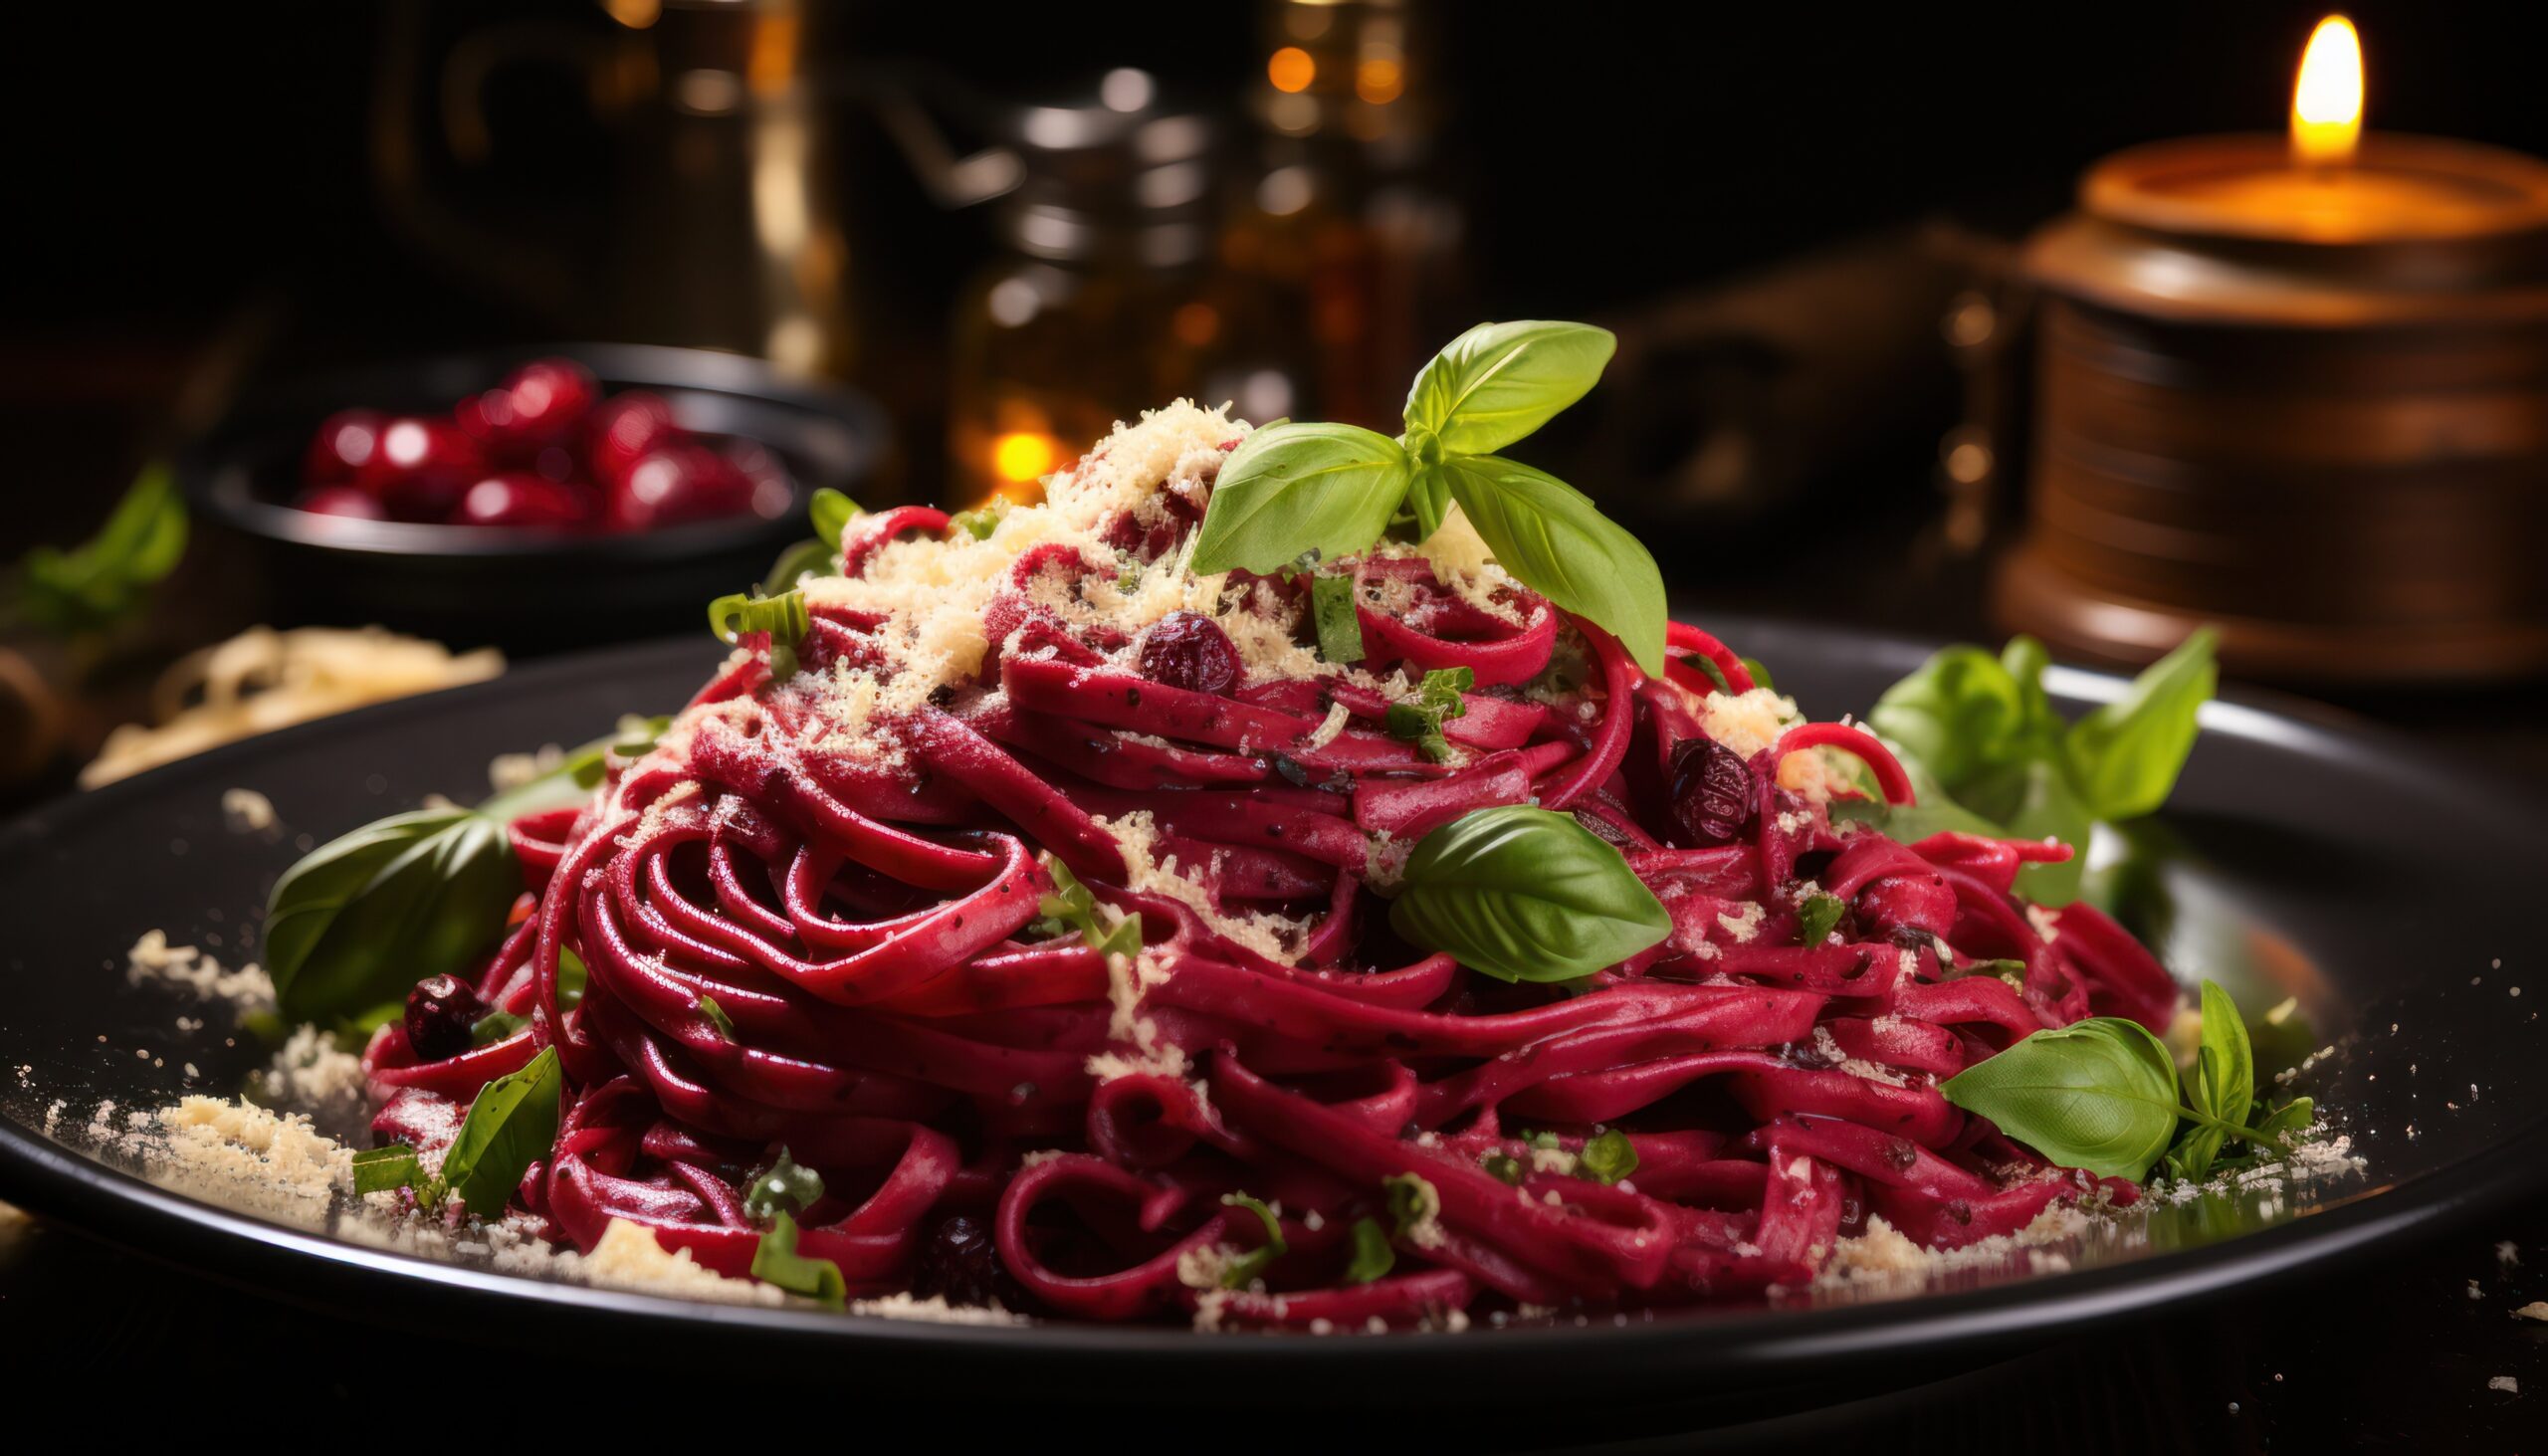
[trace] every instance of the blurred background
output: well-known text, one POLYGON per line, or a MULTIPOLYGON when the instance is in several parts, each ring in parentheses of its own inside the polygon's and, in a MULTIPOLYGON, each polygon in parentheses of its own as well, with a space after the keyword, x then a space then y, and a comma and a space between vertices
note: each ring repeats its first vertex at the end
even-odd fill
MULTIPOLYGON (((869 506, 909 499, 959 506, 1030 485, 1133 411, 1187 393, 1258 419, 1290 415, 1386 425, 1421 359, 1476 319, 1552 315, 1606 323, 1622 343, 1604 387, 1524 449, 1645 532, 1686 605, 1980 638, 2012 626, 1994 566, 2023 532, 2032 371, 2021 240, 2069 206, 2083 169, 2121 145, 2196 132, 2279 130, 2312 5, 2142 6, 2059 27, 2039 13, 1948 8, 1854 17, 1820 8, 1273 0, 1052 7, 580 0, 48 9, 18 21, 8 109, 20 260, 0 283, 0 415, 16 459, 0 558, 83 541, 154 460, 192 508, 188 545, 165 579, 89 582, 81 611, 13 610, 0 770, 12 800, 62 784, 116 726, 328 667, 262 638, 217 664, 186 656, 255 626, 390 627, 452 648, 414 663, 416 683, 489 670, 474 648, 527 656, 693 626, 706 596, 743 585, 802 518, 511 553, 431 527, 360 521, 331 538, 293 510, 297 451, 332 409, 441 410, 558 343, 672 346, 716 355, 581 351, 604 384, 670 393, 686 427, 765 443, 793 488, 837 483, 869 506)), ((2372 124, 2548 152, 2548 114, 2536 105, 2536 8, 2396 4, 2355 7, 2370 52, 2372 124)), ((2445 677, 2521 694, 2544 617, 2526 552, 2474 613, 2517 647, 2445 677)), ((2535 453, 2495 462, 2476 521, 2500 538, 2503 492, 2543 492, 2535 453)), ((2435 674, 2276 672, 2359 696, 2435 674)), ((2548 434, 2548 385, 2509 397, 2517 435, 2548 434)), ((2068 654, 2132 659, 2132 643, 2080 641, 2068 654)), ((2243 561, 2238 571, 2270 598, 2277 564, 2243 561)), ((2384 526, 2365 517, 2348 549, 2382 549, 2384 526)))

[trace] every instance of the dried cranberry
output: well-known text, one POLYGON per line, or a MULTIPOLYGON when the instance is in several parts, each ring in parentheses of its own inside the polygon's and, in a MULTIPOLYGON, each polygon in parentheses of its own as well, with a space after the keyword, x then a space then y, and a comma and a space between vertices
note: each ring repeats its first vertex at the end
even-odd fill
POLYGON ((1748 763, 1733 750, 1705 737, 1692 737, 1677 743, 1672 754, 1669 792, 1672 817, 1691 843, 1698 845, 1725 844, 1741 837, 1754 816, 1754 780, 1748 763))
POLYGON ((381 430, 377 447, 358 474, 358 484, 378 497, 392 518, 416 521, 444 521, 467 488, 484 475, 484 458, 476 442, 450 422, 419 417, 404 417, 391 420, 381 430))
POLYGON ((1859 926, 1869 935, 1884 935, 1903 929, 1943 937, 1951 932, 1959 903, 1954 890, 1941 875, 1891 875, 1868 884, 1855 898, 1852 908, 1859 926))
POLYGON ((514 372, 502 387, 510 397, 514 429, 524 436, 544 441, 558 440, 583 423, 601 397, 599 384, 589 370, 569 359, 547 358, 529 362, 514 372))
POLYGON ((954 1215, 943 1221, 922 1247, 917 1260, 912 1293, 919 1297, 942 1296, 952 1306, 987 1306, 995 1302, 1007 1284, 990 1229, 981 1221, 965 1215, 954 1215))
POLYGON ((743 514, 751 509, 754 485, 722 454, 695 440, 675 439, 658 446, 634 462, 608 492, 606 511, 609 527, 623 531, 642 531, 687 521, 743 514))
POLYGON ((1139 654, 1140 671, 1148 679, 1161 685, 1213 695, 1224 695, 1237 684, 1241 669, 1239 654, 1224 631, 1210 620, 1192 612, 1175 611, 1158 623, 1146 635, 1139 654))
POLYGON ((404 1014, 404 1026, 412 1052, 422 1061, 443 1061, 470 1049, 476 1023, 488 1013, 484 1002, 470 986, 449 975, 434 975, 419 981, 409 994, 404 1014))
POLYGON ((329 416, 318 428, 305 455, 304 473, 306 483, 313 486, 349 485, 374 455, 387 419, 376 410, 348 409, 329 416))
POLYGON ((605 486, 616 486, 640 458, 660 444, 680 436, 669 405, 662 397, 642 390, 632 390, 609 399, 592 412, 589 426, 590 456, 594 479, 605 486))

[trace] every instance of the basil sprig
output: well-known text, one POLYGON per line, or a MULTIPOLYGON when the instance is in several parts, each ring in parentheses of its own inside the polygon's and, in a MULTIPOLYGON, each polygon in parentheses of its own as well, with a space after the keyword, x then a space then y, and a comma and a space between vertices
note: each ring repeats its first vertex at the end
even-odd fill
POLYGON ((369 1020, 400 1005, 414 982, 439 973, 465 977, 500 936, 525 884, 507 830, 512 819, 587 798, 602 776, 606 752, 641 753, 668 721, 655 718, 636 729, 586 744, 545 775, 486 799, 477 809, 422 810, 390 816, 323 844, 284 872, 270 895, 265 925, 266 967, 276 986, 278 1010, 292 1021, 369 1020))
POLYGON ((1399 438, 1342 424, 1282 422, 1255 430, 1223 464, 1195 543, 1193 569, 1208 573, 1240 568, 1269 575, 1311 549, 1329 557, 1367 551, 1407 512, 1420 540, 1438 529, 1455 501, 1504 569, 1563 608, 1612 631, 1650 675, 1663 673, 1666 607, 1659 570, 1644 546, 1571 487, 1535 469, 1490 453, 1523 438, 1590 391, 1616 345, 1609 331, 1579 323, 1521 320, 1479 325, 1456 338, 1425 366, 1408 394, 1399 438))
POLYGON ((150 590, 176 567, 186 548, 190 525, 186 508, 167 465, 153 462, 137 476, 100 530, 86 542, 67 550, 40 544, 19 560, 12 616, 29 627, 64 638, 110 632, 134 618, 147 603, 150 590))
POLYGON ((2217 688, 2216 632, 2205 627, 2134 679, 2121 698, 2068 725, 2052 710, 2040 680, 2048 659, 2039 642, 2019 635, 1996 657, 1979 646, 1945 648, 1886 692, 1868 716, 1869 725, 1894 748, 1918 791, 1917 804, 1887 807, 1871 801, 1844 800, 1835 814, 1875 820, 1894 838, 1907 842, 1941 831, 2059 841, 2078 851, 2065 865, 2028 865, 2017 881, 2019 893, 2040 904, 2056 907, 2077 899, 2092 825, 2148 815, 2166 800, 2197 737, 2199 710, 2217 688))
POLYGON ((1664 939, 1671 931, 1671 917, 1616 850, 1567 814, 1521 805, 1477 809, 1423 836, 1405 865, 1400 893, 1390 908, 1391 927, 1410 943, 1451 954, 1465 966, 1507 981, 1555 982, 1575 979, 1618 962, 1664 939))
POLYGON ((1474 670, 1464 667, 1426 671, 1415 697, 1389 704, 1383 724, 1391 736, 1416 744, 1432 762, 1447 761, 1452 755, 1452 747, 1442 731, 1443 722, 1465 716, 1467 709, 1463 694, 1474 687, 1474 670))
POLYGON ((2199 1179, 2214 1167, 2224 1141, 2238 1141, 2253 1155, 2283 1146, 2312 1121, 2313 1104, 2303 1097, 2270 1112, 2252 1098, 2253 1063, 2247 1032, 2232 1001, 2216 983, 2205 982, 2203 1050, 2181 1103, 2177 1066, 2163 1044, 2138 1021, 2100 1016, 2060 1028, 2037 1031, 1943 1083, 1939 1090, 1952 1104, 1988 1119, 2003 1133, 2060 1165, 2140 1181, 2165 1156, 2174 1175, 2199 1179))

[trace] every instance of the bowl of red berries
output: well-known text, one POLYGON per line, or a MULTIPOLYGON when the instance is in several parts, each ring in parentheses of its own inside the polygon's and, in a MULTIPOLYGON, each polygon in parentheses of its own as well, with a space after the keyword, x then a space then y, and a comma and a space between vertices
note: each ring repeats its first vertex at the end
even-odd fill
POLYGON ((457 642, 539 649, 636 636, 689 625, 708 601, 758 579, 775 551, 804 534, 804 504, 817 487, 855 494, 887 442, 882 414, 862 395, 781 375, 763 362, 728 354, 656 346, 589 344, 406 362, 303 381, 256 395, 185 456, 182 470, 199 510, 266 548, 266 580, 282 616, 376 622, 457 642))

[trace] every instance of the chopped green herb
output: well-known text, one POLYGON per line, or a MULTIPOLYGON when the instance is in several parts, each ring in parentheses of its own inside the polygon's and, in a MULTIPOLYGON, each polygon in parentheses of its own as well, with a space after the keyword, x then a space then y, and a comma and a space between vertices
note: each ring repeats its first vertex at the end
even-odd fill
POLYGON ((1391 736, 1417 744, 1432 762, 1448 761, 1453 749, 1441 730, 1443 722, 1465 716, 1467 709, 1463 694, 1474 686, 1474 670, 1464 667, 1427 671, 1414 697, 1388 705, 1384 726, 1391 736))
POLYGON ((1369 1284, 1388 1274, 1394 1265, 1394 1251, 1387 1234, 1376 1219, 1365 1217, 1357 1220, 1352 1229, 1353 1253, 1344 1272, 1344 1280, 1350 1284, 1369 1284))
POLYGON ((1041 864, 1055 888, 1038 899, 1039 918, 1028 926, 1029 935, 1048 940, 1075 932, 1090 945, 1106 954, 1138 955, 1144 943, 1145 928, 1139 913, 1128 914, 1110 925, 1105 919, 1093 895, 1060 859, 1048 852, 1041 856, 1041 864))
POLYGON ((476 1097, 443 1162, 442 1180, 477 1217, 498 1218, 532 1163, 549 1156, 558 1121, 562 1078, 557 1049, 546 1046, 523 1069, 490 1082, 476 1097))
POLYGON ((782 1208, 773 1214, 769 1227, 760 1236, 749 1271, 752 1277, 786 1291, 837 1307, 846 1301, 846 1282, 838 1266, 833 1260, 798 1255, 799 1230, 792 1215, 782 1208))
POLYGON ((976 540, 987 539, 994 531, 1008 510, 1009 504, 1004 498, 994 498, 982 507, 958 513, 950 519, 948 532, 951 537, 960 532, 976 540))
POLYGON ((560 1011, 572 1009, 580 1004, 588 984, 589 972, 584 962, 571 948, 561 947, 557 972, 557 1002, 560 1011))
POLYGON ((142 470, 98 532, 87 541, 68 550, 39 544, 19 560, 10 615, 14 621, 58 637, 69 638, 114 632, 136 619, 148 604, 151 590, 175 568, 185 551, 189 532, 187 509, 168 466, 155 462, 142 470))
POLYGON ((819 488, 812 493, 808 506, 808 515, 813 530, 836 552, 839 548, 842 534, 851 519, 862 512, 854 500, 836 489, 819 488))
POLYGON ((418 1191, 420 1203, 424 1201, 431 1180, 424 1173, 414 1147, 401 1144, 355 1152, 351 1159, 354 1190, 357 1196, 409 1187, 418 1191))
POLYGON ((1531 1147, 1542 1150, 1559 1150, 1562 1146, 1562 1142, 1556 1133, 1546 1131, 1542 1131, 1533 1135, 1528 1141, 1531 1147))
POLYGON ((1639 1158, 1628 1137, 1618 1129, 1611 1129, 1586 1141, 1578 1156, 1578 1169, 1585 1175, 1605 1185, 1615 1184, 1631 1175, 1638 1165, 1639 1158))
POLYGON ((1807 898, 1800 912, 1800 944, 1810 947, 1820 945, 1838 925, 1846 909, 1845 903, 1836 897, 1817 894, 1807 898))
POLYGON ((1684 664, 1704 674, 1711 682, 1716 693, 1732 696, 1734 692, 1729 678, 1722 668, 1712 659, 1703 654, 1693 653, 1681 658, 1684 664))
POLYGON ((810 612, 801 590, 788 590, 772 597, 740 592, 718 598, 708 607, 712 633, 721 641, 733 646, 741 637, 754 633, 768 633, 770 673, 774 679, 792 678, 797 668, 795 648, 811 630, 810 612))
POLYGON ((1507 1184, 1518 1185, 1524 1181, 1526 1170, 1520 1159, 1502 1152, 1488 1153, 1481 1161, 1481 1166, 1490 1175, 1507 1184))
POLYGON ((1438 1192, 1430 1181, 1413 1172, 1386 1176, 1382 1181, 1383 1194, 1396 1237, 1408 1237, 1411 1230, 1438 1216, 1441 1206, 1438 1192))
POLYGON ((1945 967, 1944 979, 1957 979, 1975 975, 1987 975, 1996 977, 2021 992, 2024 986, 2025 964, 2022 960, 2011 958, 1993 958, 1968 961, 1960 965, 1945 967))
POLYGON ((697 1000, 697 1008, 723 1038, 730 1042, 736 1040, 736 1026, 731 1018, 711 995, 702 993, 697 1000))
POLYGON ((1342 575, 1311 576, 1310 582, 1312 608, 1320 659, 1337 665, 1361 662, 1366 654, 1355 601, 1354 578, 1342 575))
POLYGON ((824 1181, 818 1171, 795 1163, 785 1147, 781 1146, 772 1165, 749 1184, 744 1199, 745 1212, 755 1220, 767 1223, 783 1212, 801 1213, 820 1200, 824 1193, 824 1181))
POLYGON ((1267 1204, 1241 1191, 1223 1195, 1221 1202, 1228 1206, 1244 1208, 1256 1215, 1263 1225, 1265 1240, 1260 1246, 1230 1263, 1222 1276, 1221 1284, 1230 1289, 1245 1289, 1262 1277, 1267 1269, 1288 1251, 1288 1246, 1282 1235, 1279 1219, 1267 1204))
POLYGON ((1740 661, 1755 684, 1756 688, 1776 691, 1771 671, 1758 659, 1741 656, 1740 661))

